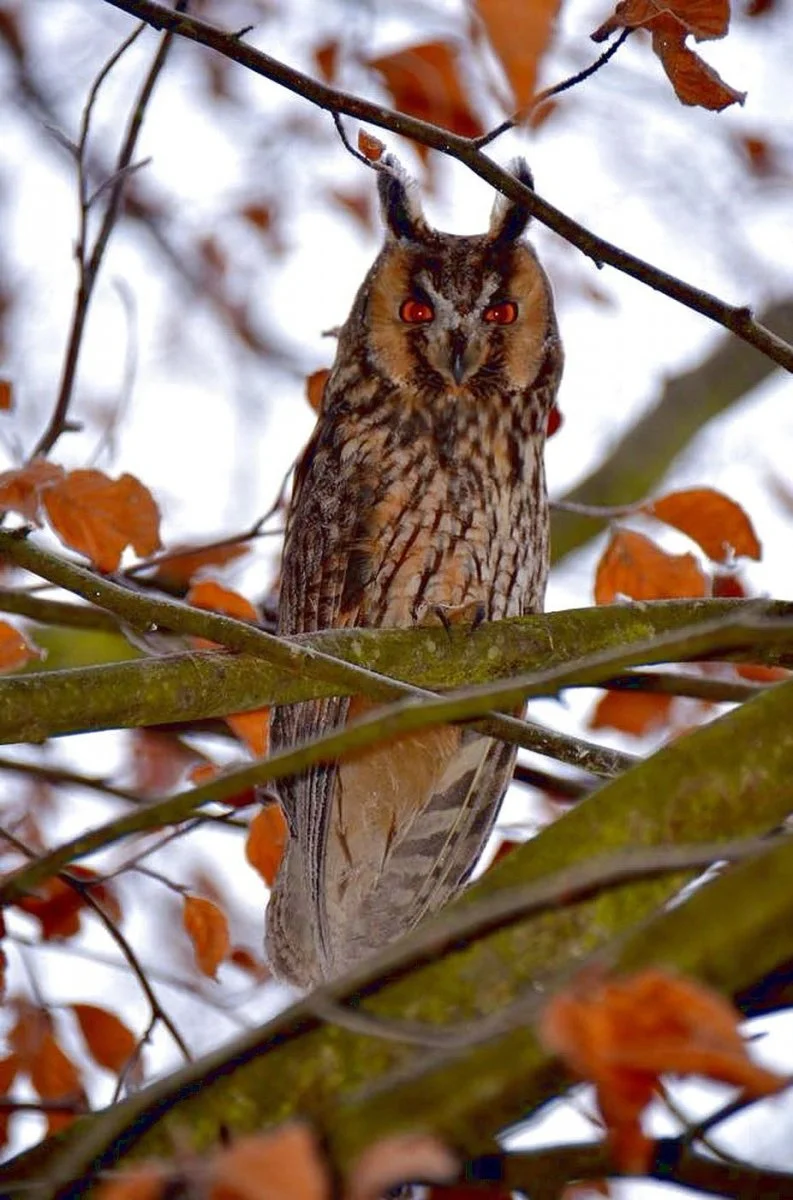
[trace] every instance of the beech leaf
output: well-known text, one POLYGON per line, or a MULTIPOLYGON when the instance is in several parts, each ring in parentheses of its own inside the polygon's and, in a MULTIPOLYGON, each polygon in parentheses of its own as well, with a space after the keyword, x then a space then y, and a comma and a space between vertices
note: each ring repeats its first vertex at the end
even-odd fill
POLYGON ((761 546, 748 515, 741 506, 720 491, 710 488, 697 488, 671 493, 644 506, 643 510, 657 519, 683 532, 698 544, 711 560, 724 564, 734 556, 744 556, 754 559, 761 558, 761 546))
POLYGON ((705 596, 708 590, 708 580, 693 555, 670 555, 645 536, 630 530, 618 529, 613 534, 597 566, 594 591, 596 604, 609 604, 621 596, 642 600, 698 597, 705 596))
POLYGON ((501 62, 513 91, 517 109, 525 109, 534 96, 539 65, 550 44, 561 0, 534 0, 530 3, 517 3, 513 0, 476 0, 476 6, 494 51, 501 62))
POLYGON ((43 652, 26 638, 23 633, 5 621, 0 619, 0 674, 17 669, 33 659, 39 659, 43 657, 43 652))
POLYGON ((397 108, 402 111, 445 128, 466 137, 476 137, 483 132, 482 125, 472 110, 460 77, 458 56, 455 48, 444 42, 430 42, 409 47, 401 51, 370 60, 368 64, 380 74, 397 108))
POLYGON ((0 474, 0 509, 13 511, 20 514, 25 520, 37 525, 41 525, 40 512, 42 492, 64 477, 63 468, 38 457, 24 467, 7 471, 0 474))
POLYGON ((616 1164, 626 1174, 645 1174, 651 1162, 652 1144, 641 1128, 641 1115, 657 1091, 661 1074, 698 1075, 740 1087, 748 1097, 762 1097, 782 1089, 786 1079, 753 1063, 739 1029, 740 1015, 727 1000, 701 985, 659 969, 648 969, 620 980, 593 979, 591 971, 554 997, 543 1012, 538 1033, 547 1048, 561 1056, 574 1073, 594 1084, 616 1164))
POLYGON ((129 1062, 137 1046, 137 1039, 125 1024, 113 1013, 103 1008, 93 1005, 79 1003, 71 1006, 79 1025, 88 1050, 94 1060, 101 1066, 118 1074, 122 1072, 129 1062))
POLYGON ((228 955, 230 948, 230 938, 226 916, 214 902, 195 895, 188 895, 184 897, 183 910, 183 925, 192 942, 197 964, 202 973, 215 979, 220 964, 228 955))
POLYGON ((151 494, 138 479, 126 473, 114 481, 98 470, 74 470, 42 493, 43 504, 52 528, 65 544, 85 555, 102 571, 109 572, 118 569, 123 551, 130 545, 139 556, 148 556, 160 548, 159 527, 159 510, 151 494))
POLYGON ((280 805, 271 803, 259 811, 251 822, 246 842, 245 852, 248 862, 260 875, 268 887, 272 887, 281 861, 288 833, 285 819, 280 805))
POLYGON ((600 699, 589 721, 589 728, 593 730, 605 728, 612 728, 634 737, 642 737, 649 733, 663 728, 668 724, 674 696, 657 693, 634 691, 615 691, 607 691, 600 699))

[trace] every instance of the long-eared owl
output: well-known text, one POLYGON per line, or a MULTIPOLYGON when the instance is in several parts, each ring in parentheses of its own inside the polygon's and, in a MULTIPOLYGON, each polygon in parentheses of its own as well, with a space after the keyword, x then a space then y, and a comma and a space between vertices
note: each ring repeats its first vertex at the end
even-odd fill
MULTIPOLYGON (((498 198, 486 235, 456 236, 429 227, 398 164, 387 157, 377 166, 386 242, 364 281, 342 330, 316 429, 297 467, 283 559, 278 632, 290 635, 333 627, 414 626, 431 610, 478 608, 488 620, 529 613, 542 609, 548 566, 548 508, 542 455, 548 416, 560 381, 562 356, 549 281, 522 235, 529 220, 525 207, 498 198)), ((446 726, 380 745, 335 764, 316 766, 278 785, 290 835, 269 904, 266 946, 275 974, 303 987, 337 975, 442 906, 466 881, 492 828, 514 765, 514 748, 470 730, 446 726)), ((272 718, 273 750, 315 737, 365 712, 370 702, 355 696, 278 707, 272 718)), ((522 182, 532 185, 527 166, 520 160, 513 166, 522 182)))

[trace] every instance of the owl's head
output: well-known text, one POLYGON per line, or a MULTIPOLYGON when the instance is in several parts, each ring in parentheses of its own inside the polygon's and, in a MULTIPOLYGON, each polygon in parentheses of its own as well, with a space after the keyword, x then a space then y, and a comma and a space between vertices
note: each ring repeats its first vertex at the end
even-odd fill
MULTIPOLYGON (((461 237, 433 229, 423 215, 413 186, 396 161, 388 157, 378 164, 381 209, 386 231, 385 244, 361 289, 345 330, 365 351, 371 367, 394 383, 425 392, 483 397, 489 394, 526 393, 546 365, 548 343, 558 341, 550 285, 531 247, 521 238, 530 220, 527 208, 498 196, 487 233, 461 237)), ((531 171, 522 159, 512 165, 518 180, 532 187, 531 171)))

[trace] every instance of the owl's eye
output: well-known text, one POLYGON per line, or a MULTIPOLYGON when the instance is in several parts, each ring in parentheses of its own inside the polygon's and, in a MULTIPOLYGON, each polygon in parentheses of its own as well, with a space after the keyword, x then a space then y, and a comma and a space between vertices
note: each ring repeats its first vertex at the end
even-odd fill
POLYGON ((518 315, 518 308, 517 304, 511 301, 504 301, 486 308, 483 314, 483 318, 485 322, 501 325, 513 324, 518 315))
POLYGON ((430 323, 434 318, 434 311, 431 305, 424 301, 413 298, 409 298, 403 302, 400 308, 399 313, 401 320, 406 323, 417 324, 430 323))

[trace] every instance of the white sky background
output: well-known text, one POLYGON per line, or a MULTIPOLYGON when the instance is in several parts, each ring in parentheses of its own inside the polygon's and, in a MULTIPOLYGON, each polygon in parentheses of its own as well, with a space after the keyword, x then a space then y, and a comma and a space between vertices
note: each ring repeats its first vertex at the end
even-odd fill
MULTIPOLYGON (((526 153, 542 195, 599 234, 728 301, 758 305, 793 293, 793 218, 791 211, 793 21, 785 4, 773 15, 735 29, 726 40, 700 49, 730 83, 749 93, 746 106, 718 116, 680 107, 649 48, 632 38, 609 67, 582 86, 535 136, 507 135, 490 151, 500 163, 526 153), (784 169, 777 182, 759 187, 730 145, 730 138, 772 130, 784 169)), ((233 282, 240 296, 253 296, 264 327, 293 351, 301 373, 330 364, 334 346, 321 332, 341 322, 379 241, 323 201, 327 188, 374 189, 374 179, 340 145, 329 117, 240 68, 230 78, 241 105, 226 103, 210 115, 202 98, 205 49, 177 45, 149 110, 137 158, 152 156, 144 182, 154 192, 182 198, 169 230, 178 247, 198 232, 214 234, 235 258, 233 282), (233 214, 249 201, 275 202, 285 254, 278 259, 233 214), (271 144, 273 122, 299 117, 307 129, 288 149, 271 144)), ((164 541, 198 540, 241 529, 269 507, 284 473, 313 427, 299 375, 274 371, 230 343, 197 295, 169 288, 150 243, 122 229, 115 235, 99 286, 84 348, 74 412, 87 417, 86 433, 62 438, 54 458, 70 466, 84 466, 99 438, 89 402, 100 396, 110 409, 118 397, 130 335, 115 281, 132 297, 136 376, 115 459, 98 463, 113 474, 132 471, 152 489, 164 511, 164 541)), ((602 271, 537 225, 532 235, 555 282, 568 364, 559 403, 566 423, 548 447, 551 491, 561 493, 594 465, 657 392, 663 378, 691 365, 724 334, 703 318, 608 268, 602 271), (601 290, 610 303, 593 305, 581 294, 585 284, 601 290)), ((76 225, 76 192, 67 154, 15 106, 7 60, 0 56, 0 197, 14 255, 3 265, 21 296, 1 373, 17 382, 18 412, 0 420, 8 449, 0 469, 13 464, 16 431, 25 454, 48 419, 58 378, 75 283, 71 251, 76 225)), ((788 551, 790 520, 767 486, 771 475, 789 482, 793 431, 790 381, 778 372, 757 393, 703 433, 669 475, 669 484, 719 486, 745 505, 766 548, 765 561, 746 572, 758 591, 786 599, 793 590, 788 551)), ((414 40, 447 37, 459 28, 459 2, 397 5, 292 0, 248 37, 253 44, 310 72, 312 47, 343 29, 347 44, 375 56, 414 40)), ((25 11, 43 58, 53 66, 47 84, 74 138, 87 89, 106 57, 131 28, 130 20, 99 0, 26 0, 25 11)), ((461 166, 437 165, 438 193, 425 204, 432 223, 457 233, 485 228, 493 194, 461 166)), ((609 12, 608 0, 576 0, 564 5, 558 43, 545 65, 543 82, 552 83, 592 61, 599 51, 587 37, 609 12)), ((238 940, 259 944, 263 890, 230 836, 231 858, 224 860, 220 833, 210 835, 199 853, 227 878, 240 906, 238 940)), ((153 52, 155 36, 146 32, 110 79, 97 112, 97 145, 107 146, 153 52)), ((588 604, 601 539, 553 576, 549 608, 588 604)), ((180 994, 162 993, 200 1050, 233 1033, 180 994)), ((107 989, 107 975, 86 965, 63 975, 68 958, 53 948, 52 999, 86 999, 88 984, 107 989)), ((153 884, 125 930, 136 944, 150 939, 151 918, 179 920, 175 900, 153 884)), ((270 584, 272 558, 265 548, 229 580, 256 600, 270 584)), ((109 993, 106 1001, 140 1029, 147 1011, 125 979, 122 994, 109 993)), ((566 708, 546 702, 533 711, 561 728, 576 730, 585 696, 566 708)), ((120 759, 118 738, 102 734, 91 739, 93 770, 107 770, 120 759)), ((80 795, 79 819, 86 827, 107 818, 107 808, 80 795)), ((351 66, 341 85, 379 98, 373 80, 351 66)), ((258 19, 243 0, 228 3, 228 28, 258 19)), ((260 1019, 283 997, 273 988, 246 1009, 260 1019)), ((167 1038, 159 1036, 149 1061, 176 1065, 167 1038)), ((54 752, 84 768, 83 738, 54 752)), ((509 821, 527 816, 525 797, 518 793, 506 808, 509 821)), ((380 134, 417 174, 417 161, 398 139, 380 134)), ((77 833, 73 811, 52 838, 77 833)), ((773 1056, 780 1063, 783 1040, 775 1037, 773 1056)))

